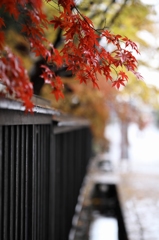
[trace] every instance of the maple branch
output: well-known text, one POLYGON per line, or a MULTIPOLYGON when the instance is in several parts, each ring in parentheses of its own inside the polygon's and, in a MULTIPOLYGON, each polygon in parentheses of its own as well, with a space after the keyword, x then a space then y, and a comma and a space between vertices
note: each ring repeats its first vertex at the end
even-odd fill
MULTIPOLYGON (((103 19, 101 19, 100 24, 99 22, 98 26, 103 26, 104 24, 104 26, 101 30, 105 29, 106 28, 110 28, 114 23, 119 16, 122 12, 124 8, 129 0, 125 0, 123 4, 121 6, 119 10, 114 14, 112 18, 109 22, 109 25, 108 23, 106 27, 105 21, 106 23, 106 18, 105 16, 110 10, 115 3, 116 5, 116 1, 115 0, 111 0, 110 2, 105 9, 106 10, 102 10, 102 12, 100 11, 95 10, 97 11, 95 11, 90 15, 89 16, 90 19, 94 19, 95 17, 99 17, 99 14, 102 14, 103 15, 103 19)), ((88 11, 90 6, 84 8, 80 7, 80 5, 78 7, 80 13, 80 11, 84 11, 84 12, 88 11)))
POLYGON ((89 27, 99 34, 101 34, 100 30, 104 30, 102 29, 96 29, 92 26, 91 26, 87 20, 79 10, 76 6, 74 7, 78 13, 88 25, 89 27))
MULTIPOLYGON (((112 6, 116 3, 115 0, 112 0, 107 6, 105 10, 103 12, 102 10, 103 20, 102 19, 98 25, 99 26, 100 26, 104 25, 103 29, 107 28, 109 28, 105 26, 104 22, 106 22, 106 17, 105 16, 109 11, 112 6)), ((95 13, 91 13, 93 14, 88 17, 91 19, 92 19, 98 16, 99 16, 99 12, 97 11, 93 12, 95 13)), ((87 9, 88 11, 88 8, 87 9)))
POLYGON ((57 33, 56 38, 53 43, 54 48, 58 48, 62 42, 62 32, 63 32, 62 28, 59 28, 57 33))

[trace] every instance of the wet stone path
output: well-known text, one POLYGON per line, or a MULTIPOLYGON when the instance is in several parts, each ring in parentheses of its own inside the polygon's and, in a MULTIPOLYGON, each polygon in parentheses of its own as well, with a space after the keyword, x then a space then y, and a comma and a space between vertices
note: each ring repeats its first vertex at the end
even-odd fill
POLYGON ((129 240, 159 240, 159 175, 154 174, 150 173, 142 173, 144 172, 137 173, 132 171, 125 173, 120 173, 120 182, 118 188, 119 193, 123 210, 124 217, 129 240))
POLYGON ((129 238, 129 240, 159 240, 159 150, 158 146, 159 138, 159 129, 152 123, 147 126, 143 131, 139 131, 137 125, 131 124, 128 131, 129 139, 129 160, 125 162, 119 160, 120 150, 120 137, 121 136, 117 136, 117 132, 120 135, 119 126, 118 124, 114 124, 110 126, 109 132, 111 143, 111 151, 110 155, 113 163, 115 167, 115 173, 119 176, 120 180, 118 186, 118 191, 120 196, 120 200, 122 205, 125 222, 129 238))
POLYGON ((89 240, 89 226, 90 226, 92 217, 91 212, 91 202, 90 197, 93 186, 98 182, 105 183, 112 183, 116 185, 118 193, 126 229, 128 237, 128 240, 159 240, 159 175, 157 170, 158 166, 154 166, 154 172, 151 167, 151 172, 147 167, 147 171, 136 171, 137 168, 127 168, 124 172, 122 168, 117 168, 112 171, 108 172, 99 167, 98 163, 100 160, 97 156, 90 165, 86 179, 82 189, 81 190, 81 195, 79 199, 79 203, 76 210, 76 215, 74 219, 74 225, 72 234, 69 240, 89 240))

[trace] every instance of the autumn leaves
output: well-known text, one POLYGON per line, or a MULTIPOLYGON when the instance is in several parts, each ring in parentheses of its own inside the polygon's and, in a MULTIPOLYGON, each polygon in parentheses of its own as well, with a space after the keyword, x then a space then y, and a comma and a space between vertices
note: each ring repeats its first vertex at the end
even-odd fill
MULTIPOLYGON (((46 61, 46 66, 42 65, 43 73, 41 76, 46 83, 50 84, 52 88, 52 92, 57 100, 64 97, 63 93, 63 83, 61 78, 54 73, 49 66, 53 65, 57 67, 66 66, 68 70, 72 72, 81 83, 85 83, 92 82, 94 88, 98 88, 98 81, 97 74, 99 73, 105 76, 106 81, 111 81, 113 86, 118 88, 122 85, 128 80, 127 71, 131 71, 138 78, 142 77, 136 71, 137 65, 137 61, 133 54, 133 51, 139 53, 136 44, 127 38, 119 35, 114 35, 108 29, 98 30, 94 29, 92 21, 87 17, 82 15, 76 7, 73 0, 59 0, 58 3, 59 14, 50 21, 48 21, 47 17, 43 12, 42 1, 26 0, 22 0, 16 1, 12 0, 6 1, 2 0, 0 4, 0 8, 3 8, 8 13, 18 20, 19 16, 23 13, 24 23, 18 22, 21 26, 22 33, 27 38, 30 43, 30 49, 37 57, 42 56, 46 61), (59 50, 54 48, 54 47, 45 37, 44 29, 46 30, 50 23, 54 29, 61 28, 63 32, 64 43, 62 48, 59 50), (100 45, 100 38, 105 38, 106 45, 112 45, 112 51, 109 51, 100 45)), ((21 99, 28 110, 32 109, 31 97, 33 93, 31 83, 20 59, 14 56, 10 50, 6 50, 4 33, 3 30, 6 24, 1 17, 0 20, 0 49, 1 53, 0 64, 0 80, 6 87, 8 92, 15 95, 17 98, 21 99)), ((50 0, 46 2, 51 2, 50 0)))

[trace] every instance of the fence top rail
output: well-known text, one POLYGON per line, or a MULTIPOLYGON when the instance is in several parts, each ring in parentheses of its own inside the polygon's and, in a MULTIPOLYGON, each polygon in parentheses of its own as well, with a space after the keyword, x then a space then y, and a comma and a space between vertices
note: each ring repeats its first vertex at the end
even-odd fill
POLYGON ((68 131, 79 128, 89 126, 90 124, 88 120, 75 117, 52 108, 50 105, 49 101, 46 100, 40 97, 34 96, 33 100, 34 106, 33 110, 33 114, 29 113, 25 114, 25 108, 22 103, 22 102, 9 98, 0 98, 0 125, 13 125, 34 124, 50 124, 54 121, 54 133, 59 133, 64 131, 68 131))
POLYGON ((81 118, 73 116, 68 114, 62 113, 58 114, 60 115, 55 115, 53 116, 54 126, 54 132, 55 134, 60 133, 61 133, 74 130, 85 127, 89 127, 90 126, 90 122, 86 119, 81 118))
POLYGON ((73 126, 86 125, 84 126, 88 125, 86 126, 90 125, 90 123, 87 119, 81 118, 67 114, 58 112, 60 113, 59 114, 53 115, 53 121, 57 122, 57 124, 59 127, 66 126, 73 126))
POLYGON ((34 97, 32 100, 34 105, 33 109, 33 113, 28 112, 28 113, 25 112, 25 108, 22 103, 23 102, 19 101, 9 98, 0 98, 0 125, 26 125, 45 124, 52 124, 52 116, 57 114, 58 116, 59 112, 55 110, 50 106, 49 102, 39 97, 34 97))
MULTIPOLYGON (((34 96, 33 99, 34 106, 33 109, 33 113, 38 113, 50 115, 59 115, 59 112, 56 110, 50 107, 50 105, 48 101, 43 99, 39 97, 34 96)), ((25 107, 23 105, 21 101, 19 101, 9 98, 0 98, 0 109, 13 110, 21 111, 23 112, 25 111, 25 107)))

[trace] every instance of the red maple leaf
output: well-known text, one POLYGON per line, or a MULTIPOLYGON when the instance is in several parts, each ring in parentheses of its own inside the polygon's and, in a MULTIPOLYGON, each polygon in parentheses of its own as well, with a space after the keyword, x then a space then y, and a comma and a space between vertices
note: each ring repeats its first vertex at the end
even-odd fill
POLYGON ((124 81, 126 81, 121 78, 116 79, 118 80, 113 81, 112 86, 112 87, 116 86, 117 88, 118 90, 122 84, 123 87, 124 85, 125 87, 125 85, 124 81))

